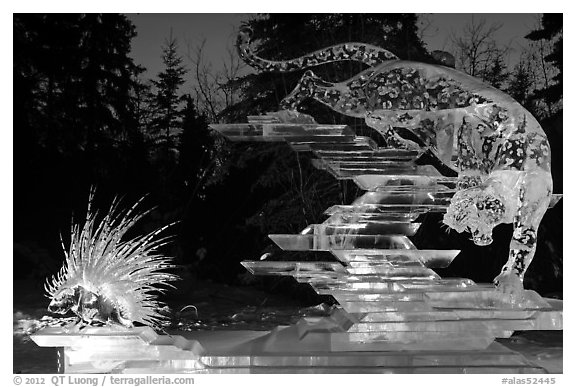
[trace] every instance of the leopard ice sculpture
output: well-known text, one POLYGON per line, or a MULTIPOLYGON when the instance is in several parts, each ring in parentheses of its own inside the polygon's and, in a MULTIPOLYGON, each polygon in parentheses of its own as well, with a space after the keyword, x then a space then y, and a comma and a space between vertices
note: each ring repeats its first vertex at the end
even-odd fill
POLYGON ((302 117, 302 113, 296 113, 296 107, 305 99, 312 98, 347 116, 363 118, 368 126, 382 134, 389 146, 412 149, 423 147, 430 149, 443 163, 458 172, 457 190, 444 217, 444 223, 459 232, 469 231, 478 246, 492 243, 492 228, 501 223, 512 223, 514 231, 510 245, 508 261, 494 281, 500 290, 512 297, 521 296, 523 289, 523 277, 535 253, 538 227, 551 199, 552 183, 550 168, 550 147, 545 133, 535 118, 523 107, 508 95, 464 73, 448 67, 401 60, 387 50, 362 43, 345 43, 329 47, 295 59, 283 61, 271 61, 256 56, 250 46, 251 30, 242 27, 237 40, 238 52, 245 62, 261 71, 291 72, 330 62, 349 60, 363 62, 370 67, 344 82, 334 83, 323 80, 309 70, 305 72, 294 90, 282 100, 283 117, 302 117), (397 127, 409 129, 421 144, 403 138, 395 131, 397 127))

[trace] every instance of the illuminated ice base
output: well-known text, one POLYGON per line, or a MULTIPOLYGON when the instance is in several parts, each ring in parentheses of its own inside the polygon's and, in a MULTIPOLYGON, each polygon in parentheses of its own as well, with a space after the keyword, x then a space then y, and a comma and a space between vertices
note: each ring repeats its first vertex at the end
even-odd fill
POLYGON ((157 369, 167 371, 186 368, 192 369, 202 367, 199 362, 201 356, 205 351, 201 344, 195 340, 189 340, 181 336, 158 335, 150 327, 145 327, 129 329, 118 327, 90 327, 74 332, 69 332, 62 328, 46 328, 31 336, 32 340, 38 345, 44 347, 58 347, 58 373, 123 373, 138 372, 155 373, 157 369))
POLYGON ((179 332, 175 335, 161 335, 146 327, 130 329, 112 328, 86 328, 80 333, 67 332, 60 328, 46 328, 31 337, 40 346, 58 348, 59 373, 198 373, 207 374, 230 373, 431 373, 486 373, 531 374, 548 373, 547 369, 505 346, 494 341, 494 336, 507 337, 516 329, 558 329, 561 325, 562 301, 545 300, 551 307, 538 310, 484 310, 480 309, 363 313, 349 313, 336 306, 328 317, 304 318, 291 327, 282 326, 270 331, 211 331, 179 332))

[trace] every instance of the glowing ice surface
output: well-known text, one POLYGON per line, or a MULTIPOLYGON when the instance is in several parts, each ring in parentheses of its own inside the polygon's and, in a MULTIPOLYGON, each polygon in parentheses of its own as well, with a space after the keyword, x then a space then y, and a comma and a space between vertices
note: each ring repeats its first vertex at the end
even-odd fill
POLYGON ((351 234, 317 235, 307 234, 303 235, 283 234, 272 234, 268 236, 283 250, 298 251, 309 251, 316 250, 320 251, 360 249, 386 249, 403 248, 406 242, 403 235, 373 235, 351 234))

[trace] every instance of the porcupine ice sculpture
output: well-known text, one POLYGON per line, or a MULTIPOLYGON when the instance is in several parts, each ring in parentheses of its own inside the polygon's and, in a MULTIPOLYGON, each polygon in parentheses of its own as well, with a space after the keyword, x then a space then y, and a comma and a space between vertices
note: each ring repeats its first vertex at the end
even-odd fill
POLYGON ((363 62, 370 67, 347 80, 336 83, 325 81, 309 70, 305 72, 294 90, 281 101, 280 106, 285 109, 279 117, 302 117, 306 115, 294 111, 308 97, 329 106, 336 112, 349 116, 363 118, 368 126, 381 133, 389 146, 400 148, 417 149, 422 147, 431 151, 446 165, 458 173, 457 193, 453 197, 443 222, 458 232, 468 231, 477 245, 486 245, 492 243, 492 228, 501 223, 512 223, 514 228, 507 261, 495 282, 504 293, 519 294, 523 289, 523 277, 535 253, 538 226, 550 202, 552 193, 552 181, 550 169, 550 147, 545 133, 535 118, 521 105, 505 93, 481 82, 472 76, 448 67, 397 59, 395 55, 384 49, 362 43, 342 43, 291 60, 275 61, 260 58, 251 50, 251 29, 242 26, 237 41, 238 52, 245 62, 261 71, 291 72, 326 63, 346 60, 363 62), (415 134, 421 144, 401 138, 395 128, 405 128, 415 134))
POLYGON ((164 305, 157 300, 157 296, 169 282, 179 279, 176 275, 168 273, 164 270, 174 267, 169 258, 157 253, 157 249, 168 243, 170 237, 157 237, 173 223, 146 234, 126 240, 123 238, 133 225, 154 209, 143 211, 138 209, 144 197, 127 210, 119 209, 120 200, 115 199, 106 215, 98 223, 97 218, 98 213, 92 209, 95 190, 91 190, 85 222, 82 226, 72 223, 70 246, 68 250, 63 246, 65 254, 65 261, 58 274, 46 282, 45 288, 51 301, 47 310, 56 313, 65 314, 71 311, 79 318, 78 326, 82 327, 97 322, 132 327, 135 322, 159 328, 165 318, 157 311, 164 305))

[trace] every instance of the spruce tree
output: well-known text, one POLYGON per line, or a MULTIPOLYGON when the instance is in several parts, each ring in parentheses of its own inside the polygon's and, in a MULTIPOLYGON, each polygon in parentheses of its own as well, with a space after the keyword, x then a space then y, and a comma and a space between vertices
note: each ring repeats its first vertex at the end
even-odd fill
POLYGON ((157 76, 157 80, 151 80, 156 89, 153 98, 154 118, 152 121, 152 134, 156 136, 169 147, 175 145, 174 141, 179 133, 181 126, 182 112, 181 105, 184 100, 183 96, 179 94, 179 89, 185 82, 185 77, 187 70, 182 64, 182 57, 177 53, 178 47, 177 40, 173 37, 171 33, 162 49, 162 58, 165 68, 157 76))
POLYGON ((138 127, 134 112, 134 89, 136 77, 143 71, 130 56, 131 39, 136 35, 135 27, 125 16, 117 14, 15 14, 13 18, 14 34, 13 84, 14 118, 14 211, 19 214, 14 220, 15 242, 21 238, 38 241, 41 246, 47 246, 55 258, 61 256, 57 233, 66 228, 71 212, 83 207, 89 185, 97 185, 101 194, 134 191, 134 181, 145 174, 139 164, 140 175, 132 173, 133 140, 138 138, 138 127))
POLYGON ((17 110, 17 119, 25 119, 28 123, 27 130, 35 134, 30 140, 43 147, 62 153, 69 151, 102 149, 105 144, 117 144, 125 138, 130 131, 135 130, 133 96, 136 76, 143 71, 129 55, 131 40, 136 34, 134 26, 125 16, 116 14, 22 14, 14 16, 15 47, 14 70, 16 107, 23 110, 17 110))
POLYGON ((509 74, 506 70, 506 66, 503 62, 502 56, 498 56, 488 70, 484 74, 484 81, 499 89, 503 89, 504 86, 509 77, 509 74))
POLYGON ((521 104, 526 105, 529 99, 531 88, 532 83, 529 69, 527 63, 522 61, 515 66, 510 79, 509 85, 506 91, 513 98, 521 104))
POLYGON ((547 103, 552 104, 561 102, 563 94, 563 14, 543 14, 542 19, 542 27, 529 33, 526 38, 534 41, 543 40, 554 41, 552 51, 545 59, 545 61, 551 63, 559 72, 551 79, 555 82, 548 86, 538 90, 534 93, 536 98, 543 98, 547 103))
POLYGON ((135 116, 134 92, 136 78, 144 70, 135 64, 130 55, 131 40, 136 34, 134 25, 123 15, 115 14, 15 14, 14 19, 14 126, 15 164, 17 180, 22 176, 26 181, 22 184, 31 186, 26 192, 30 194, 39 191, 32 186, 52 187, 45 195, 47 199, 52 191, 59 200, 65 200, 71 193, 69 188, 57 193, 58 187, 64 187, 75 181, 74 189, 85 189, 82 183, 91 184, 101 181, 125 181, 123 175, 126 171, 131 138, 137 137, 139 128, 135 116))

